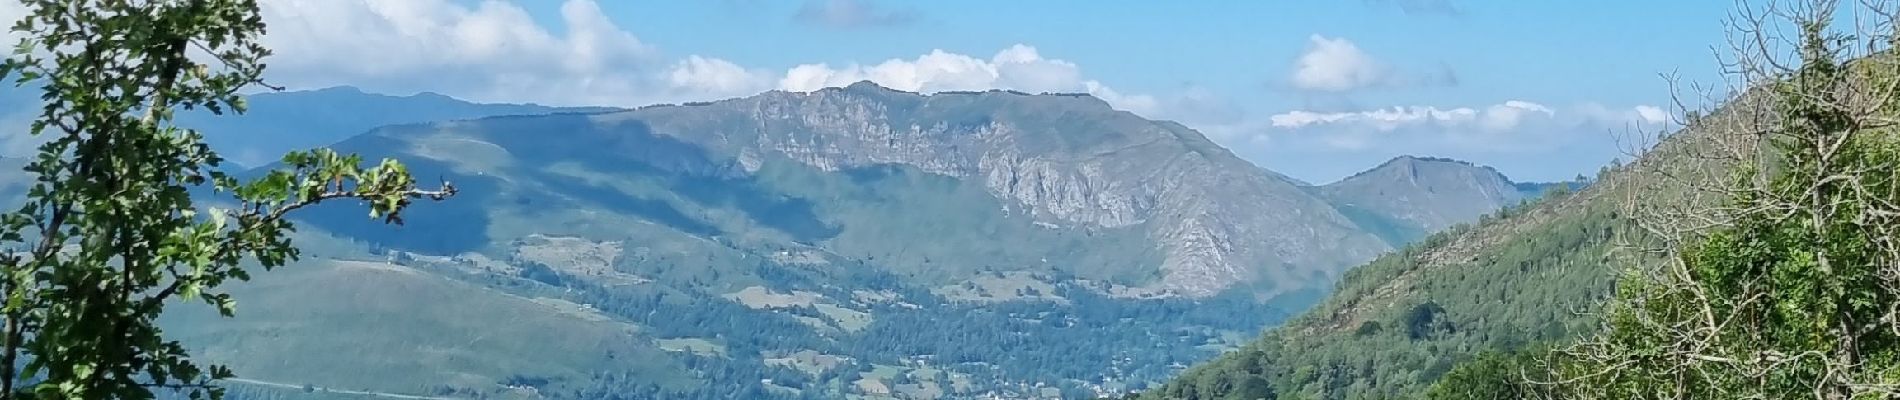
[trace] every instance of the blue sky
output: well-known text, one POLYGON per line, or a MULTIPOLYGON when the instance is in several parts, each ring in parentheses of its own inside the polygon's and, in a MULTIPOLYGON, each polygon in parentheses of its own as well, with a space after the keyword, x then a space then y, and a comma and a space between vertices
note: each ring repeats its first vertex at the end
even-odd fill
MULTIPOLYGON (((791 1, 723 0, 699 2, 604 2, 601 9, 660 48, 720 57, 744 65, 786 66, 816 62, 839 64, 914 57, 931 49, 985 56, 1015 44, 1034 46, 1047 56, 1075 62, 1090 76, 1131 92, 1161 93, 1188 85, 1212 86, 1241 99, 1286 107, 1301 106, 1302 100, 1269 86, 1289 74, 1292 61, 1316 34, 1350 40, 1366 52, 1400 66, 1420 69, 1449 68, 1458 72, 1460 85, 1442 90, 1394 91, 1364 101, 1478 103, 1517 96, 1562 101, 1656 102, 1657 73, 1684 66, 1699 73, 1713 70, 1707 47, 1721 38, 1719 21, 1728 2, 1704 0, 1668 1, 1424 1, 1372 0, 1212 2, 1064 1, 844 2, 906 17, 902 24, 839 29, 794 18, 805 3, 791 1), (1439 4, 1452 12, 1406 11, 1402 4, 1439 4)), ((550 26, 560 24, 551 1, 533 8, 550 26)))
POLYGON ((1518 180, 1550 180, 1591 173, 1620 153, 1618 131, 1662 129, 1673 110, 1663 73, 1676 73, 1687 80, 1720 83, 1711 47, 1720 43, 1728 1, 1478 1, 1474 0, 1048 1, 715 0, 671 1, 265 0, 264 7, 273 31, 267 43, 277 50, 272 79, 297 89, 349 84, 384 93, 438 92, 471 100, 624 106, 741 96, 774 89, 809 90, 868 78, 894 88, 921 91, 999 88, 1093 92, 1121 109, 1192 126, 1258 165, 1316 183, 1328 182, 1402 154, 1452 157, 1492 165, 1518 180))

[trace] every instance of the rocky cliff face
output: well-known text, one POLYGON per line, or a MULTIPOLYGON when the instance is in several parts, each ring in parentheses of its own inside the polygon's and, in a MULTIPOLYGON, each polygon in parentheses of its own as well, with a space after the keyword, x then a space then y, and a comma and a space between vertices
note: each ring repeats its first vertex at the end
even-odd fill
POLYGON ((1139 228, 1162 256, 1159 278, 1146 288, 1196 296, 1208 295, 1242 282, 1261 282, 1267 292, 1282 292, 1322 285, 1343 268, 1372 258, 1389 247, 1294 182, 1254 166, 1179 124, 1153 121, 1113 109, 1097 98, 1077 95, 1030 95, 1008 92, 913 94, 864 83, 809 93, 772 92, 753 97, 711 103, 653 108, 595 116, 600 125, 636 124, 728 156, 743 168, 755 171, 766 157, 781 156, 826 171, 895 164, 980 183, 1006 207, 1018 207, 1043 225, 1059 229, 1139 228))

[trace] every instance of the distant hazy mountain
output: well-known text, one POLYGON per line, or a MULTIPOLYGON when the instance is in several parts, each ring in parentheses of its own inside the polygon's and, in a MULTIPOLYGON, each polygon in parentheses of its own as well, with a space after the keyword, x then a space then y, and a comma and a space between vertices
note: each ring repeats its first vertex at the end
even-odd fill
MULTIPOLYGON (((247 96, 248 110, 243 116, 216 115, 204 110, 179 112, 178 124, 200 130, 208 142, 229 161, 247 167, 273 162, 285 152, 327 145, 365 132, 378 126, 465 119, 504 115, 528 115, 558 113, 584 113, 617 110, 609 107, 552 107, 529 104, 489 104, 469 102, 433 93, 398 96, 367 93, 353 87, 343 86, 306 91, 269 92, 247 96)), ((26 124, 38 113, 40 88, 0 86, 0 117, 1 143, 15 153, 32 150, 31 139, 24 137, 26 124)))
POLYGON ((1505 176, 1491 168, 1451 159, 1401 156, 1371 169, 1320 187, 1320 192, 1333 201, 1343 213, 1396 247, 1426 235, 1460 223, 1476 221, 1480 216, 1523 201, 1527 197, 1505 176))
POLYGON ((433 93, 397 96, 366 93, 354 87, 343 86, 307 91, 270 92, 249 96, 247 115, 237 118, 213 115, 207 112, 189 112, 180 114, 179 125, 198 129, 205 133, 207 142, 228 159, 243 165, 254 166, 274 161, 286 151, 324 146, 384 125, 478 118, 487 116, 545 114, 560 112, 590 112, 612 110, 602 107, 565 108, 525 104, 485 104, 468 102, 433 93))

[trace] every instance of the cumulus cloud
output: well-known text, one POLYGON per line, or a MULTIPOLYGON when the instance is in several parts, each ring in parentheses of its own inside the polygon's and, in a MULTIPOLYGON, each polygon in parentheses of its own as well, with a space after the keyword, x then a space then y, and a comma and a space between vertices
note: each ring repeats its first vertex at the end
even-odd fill
POLYGON ((719 96, 742 96, 752 94, 770 83, 765 72, 748 69, 725 60, 694 55, 676 62, 667 74, 667 83, 674 89, 690 93, 719 96))
POLYGON ((1042 58, 1035 48, 1019 44, 999 52, 988 60, 936 49, 912 59, 891 59, 872 65, 850 64, 835 68, 827 64, 808 64, 792 67, 780 81, 778 88, 791 91, 812 91, 820 88, 842 86, 859 81, 869 80, 884 86, 906 91, 925 92, 1003 88, 1044 91, 1053 90, 1079 91, 1085 87, 1077 66, 1070 62, 1042 58))
MULTIPOLYGON (((1151 115, 1169 106, 1155 96, 1122 92, 1083 76, 1078 64, 1043 56, 1036 47, 1018 43, 985 58, 937 50, 909 59, 892 59, 874 64, 804 64, 778 71, 749 67, 707 55, 669 57, 606 17, 593 0, 566 0, 560 8, 562 31, 542 26, 518 5, 495 0, 467 3, 450 0, 264 0, 261 11, 272 28, 264 43, 278 52, 270 60, 273 83, 299 88, 352 85, 389 93, 432 91, 475 101, 627 106, 744 96, 771 89, 808 91, 869 80, 894 89, 921 92, 960 90, 1014 89, 1029 92, 1088 92, 1126 110, 1151 115)), ((820 22, 848 24, 888 23, 907 14, 883 10, 861 0, 808 2, 801 13, 820 22)))
POLYGON ((18 21, 26 15, 26 10, 23 4, 13 0, 0 1, 0 43, 5 45, 0 48, 9 53, 20 37, 11 29, 16 21, 18 21))
POLYGON ((1296 89, 1323 92, 1344 92, 1378 87, 1441 86, 1455 85, 1457 81, 1455 73, 1447 66, 1431 73, 1407 74, 1375 58, 1358 47, 1355 43, 1343 38, 1330 38, 1323 35, 1315 34, 1309 37, 1310 44, 1304 52, 1295 59, 1292 72, 1287 81, 1296 89))
POLYGON ((885 9, 866 0, 807 0, 793 17, 795 22, 836 29, 854 29, 888 27, 908 25, 916 21, 917 17, 914 12, 907 10, 895 10, 885 9))
POLYGON ((1019 44, 1004 49, 986 59, 936 49, 912 59, 891 59, 875 64, 851 64, 835 67, 828 64, 805 64, 790 68, 777 82, 780 90, 806 92, 828 87, 838 87, 865 80, 898 90, 928 93, 942 91, 1008 89, 1034 93, 1045 92, 1079 92, 1092 94, 1122 109, 1146 115, 1159 111, 1162 107, 1161 100, 1151 95, 1119 92, 1098 81, 1085 79, 1078 65, 1069 61, 1043 57, 1035 47, 1019 44))
POLYGON ((1342 38, 1329 38, 1316 34, 1309 37, 1311 43, 1307 50, 1297 58, 1290 81, 1296 88, 1309 90, 1338 92, 1385 84, 1391 77, 1389 69, 1358 48, 1354 43, 1342 38))
POLYGON ((270 79, 294 87, 316 87, 347 84, 394 92, 437 91, 478 101, 519 101, 567 105, 634 105, 671 100, 663 96, 691 93, 696 87, 728 91, 744 80, 733 77, 730 62, 703 57, 688 57, 676 64, 667 63, 656 49, 605 16, 594 1, 568 0, 558 8, 564 30, 558 32, 542 26, 518 5, 491 0, 471 4, 449 0, 267 0, 261 3, 262 14, 271 28, 263 42, 277 52, 270 60, 270 79))
POLYGON ((1643 125, 1661 125, 1673 122, 1673 115, 1661 107, 1649 105, 1641 105, 1629 108, 1615 108, 1593 103, 1589 103, 1578 107, 1582 112, 1595 119, 1602 120, 1631 121, 1631 123, 1643 125))
MULTIPOLYGON (((744 96, 775 88, 802 92, 868 80, 896 89, 914 91, 1011 89, 1032 92, 1087 92, 1133 112, 1151 113, 1164 107, 1163 101, 1150 95, 1121 92, 1083 76, 1075 62, 1044 57, 1035 46, 1016 44, 985 58, 937 50, 909 59, 893 59, 870 65, 805 64, 778 71, 749 67, 707 55, 668 56, 607 17, 594 0, 566 0, 559 6, 560 30, 543 25, 517 4, 496 0, 469 2, 453 0, 263 0, 261 13, 271 28, 263 43, 274 50, 267 78, 273 83, 300 89, 352 84, 375 92, 402 94, 427 91, 482 102, 530 102, 554 105, 602 105, 627 106, 744 96)), ((902 15, 857 0, 808 2, 805 14, 834 23, 888 22, 902 15)), ((0 0, 0 19, 19 12, 18 2, 0 0)))

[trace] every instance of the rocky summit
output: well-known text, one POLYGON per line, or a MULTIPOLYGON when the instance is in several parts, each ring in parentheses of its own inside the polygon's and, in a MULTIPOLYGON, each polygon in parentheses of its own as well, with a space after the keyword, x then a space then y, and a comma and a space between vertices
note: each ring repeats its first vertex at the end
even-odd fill
POLYGON ((1060 94, 1031 95, 1011 91, 955 92, 926 95, 897 91, 862 82, 848 87, 805 93, 777 92, 721 102, 597 115, 595 121, 608 127, 645 123, 656 133, 701 146, 754 173, 766 157, 784 157, 819 170, 834 171, 897 164, 980 184, 1006 208, 1018 208, 1029 218, 1054 230, 1134 229, 1145 236, 1159 255, 1159 279, 1141 284, 1153 290, 1204 297, 1241 282, 1268 282, 1269 291, 1286 291, 1324 283, 1341 269, 1368 259, 1388 248, 1294 181, 1253 166, 1186 127, 1166 121, 1152 121, 1113 108, 1093 96, 1060 94))

